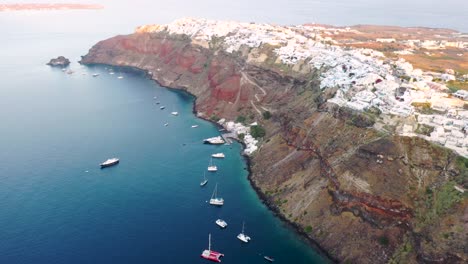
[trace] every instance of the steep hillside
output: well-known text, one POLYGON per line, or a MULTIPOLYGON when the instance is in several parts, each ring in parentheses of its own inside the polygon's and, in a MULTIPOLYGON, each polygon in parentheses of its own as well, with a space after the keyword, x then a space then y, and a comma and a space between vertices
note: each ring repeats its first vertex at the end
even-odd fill
POLYGON ((195 110, 203 118, 235 120, 242 115, 244 123, 259 122, 266 131, 259 148, 251 157, 251 182, 270 207, 299 228, 307 237, 316 242, 334 259, 346 263, 463 263, 467 262, 468 196, 456 190, 455 184, 466 188, 468 182, 468 161, 451 151, 419 138, 402 137, 390 132, 377 131, 372 126, 383 119, 379 111, 358 112, 326 101, 335 95, 336 89, 321 89, 321 77, 324 69, 314 68, 303 60, 293 64, 284 64, 273 46, 264 43, 255 48, 243 45, 232 51, 226 51, 227 38, 214 36, 204 41, 195 40, 186 34, 174 34, 167 30, 140 28, 135 34, 114 37, 97 43, 82 59, 82 63, 134 67, 147 71, 152 78, 164 86, 184 90, 196 96, 195 110))

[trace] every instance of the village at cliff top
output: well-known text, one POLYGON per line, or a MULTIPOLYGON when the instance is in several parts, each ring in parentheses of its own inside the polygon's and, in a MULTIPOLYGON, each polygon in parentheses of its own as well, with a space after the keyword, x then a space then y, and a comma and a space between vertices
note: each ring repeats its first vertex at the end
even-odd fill
MULTIPOLYGON (((444 82, 456 79, 454 72, 448 69, 446 73, 424 72, 419 69, 414 69, 411 64, 402 59, 388 59, 380 52, 370 49, 346 48, 335 45, 330 30, 336 31, 357 30, 348 28, 334 28, 329 30, 322 26, 277 26, 275 25, 185 18, 166 25, 151 25, 139 27, 136 33, 165 31, 171 34, 183 34, 189 36, 193 44, 208 48, 213 36, 223 40, 222 46, 226 52, 232 53, 244 46, 256 48, 266 44, 273 46, 278 57, 277 62, 289 65, 297 71, 306 64, 312 69, 320 69, 320 89, 337 89, 335 95, 328 102, 360 111, 366 111, 370 109, 379 109, 384 123, 374 125, 377 129, 384 130, 392 125, 397 133, 407 136, 418 136, 437 143, 455 151, 463 156, 468 157, 468 112, 465 101, 468 100, 468 92, 462 90, 451 93, 444 82), (419 112, 422 105, 425 111, 419 112), (420 132, 422 127, 425 128, 424 133, 420 132)), ((247 146, 246 153, 250 154, 256 150, 257 141, 250 138, 248 127, 223 120, 223 125, 229 130, 247 135, 247 146)), ((256 58, 249 56, 248 62, 260 63, 266 59, 260 56, 256 58)), ((462 77, 466 81, 467 75, 462 77)))

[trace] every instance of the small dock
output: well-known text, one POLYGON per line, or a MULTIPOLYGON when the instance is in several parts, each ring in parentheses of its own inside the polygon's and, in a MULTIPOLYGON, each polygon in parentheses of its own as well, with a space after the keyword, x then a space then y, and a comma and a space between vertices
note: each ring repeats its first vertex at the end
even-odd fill
POLYGON ((232 139, 237 139, 237 134, 234 132, 231 132, 227 133, 221 133, 221 136, 226 143, 231 144, 232 144, 232 139))

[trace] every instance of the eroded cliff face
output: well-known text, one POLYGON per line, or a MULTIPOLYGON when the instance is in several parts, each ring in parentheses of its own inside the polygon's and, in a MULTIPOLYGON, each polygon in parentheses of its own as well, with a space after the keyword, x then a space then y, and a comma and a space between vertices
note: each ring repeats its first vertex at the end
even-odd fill
POLYGON ((465 161, 452 152, 420 139, 394 136, 370 128, 378 114, 371 115, 356 113, 330 105, 326 101, 333 93, 332 89, 322 92, 319 88, 318 71, 302 65, 286 66, 280 63, 270 47, 266 45, 255 48, 243 48, 233 53, 227 53, 219 48, 219 41, 214 39, 202 45, 192 42, 188 36, 169 34, 165 32, 148 33, 144 30, 131 35, 114 37, 96 44, 81 61, 86 64, 103 64, 134 67, 148 71, 152 78, 164 86, 186 90, 197 97, 195 108, 199 114, 208 119, 219 117, 233 120, 240 115, 247 116, 247 122, 259 121, 266 129, 267 134, 261 142, 261 147, 251 158, 251 181, 269 206, 283 217, 298 226, 306 236, 317 242, 333 258, 341 262, 352 263, 463 263, 468 261, 467 243, 468 217, 468 197, 452 188, 458 184, 466 187, 468 174, 465 161), (268 120, 261 117, 266 110, 273 114, 268 120))

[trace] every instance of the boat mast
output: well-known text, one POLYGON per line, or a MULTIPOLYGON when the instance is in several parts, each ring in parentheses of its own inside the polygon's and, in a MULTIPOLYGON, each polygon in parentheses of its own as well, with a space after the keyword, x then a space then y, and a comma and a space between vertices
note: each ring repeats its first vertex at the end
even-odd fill
POLYGON ((244 229, 245 221, 243 221, 242 234, 244 234, 244 229))
POLYGON ((211 251, 211 235, 209 232, 209 249, 207 250, 211 251))

